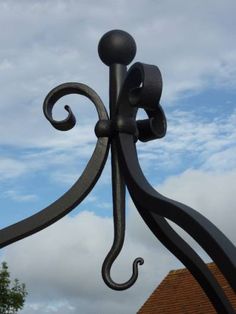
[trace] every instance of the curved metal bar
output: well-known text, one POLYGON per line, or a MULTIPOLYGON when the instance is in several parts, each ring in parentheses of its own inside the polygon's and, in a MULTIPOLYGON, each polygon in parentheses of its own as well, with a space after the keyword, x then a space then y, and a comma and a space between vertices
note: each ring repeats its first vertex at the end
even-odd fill
MULTIPOLYGON (((109 145, 108 138, 102 137, 98 138, 96 146, 92 155, 85 169, 75 184, 61 197, 53 203, 39 212, 17 223, 0 230, 0 248, 1 248, 35 233, 45 228, 58 220, 68 213, 74 208, 86 197, 98 180, 104 167, 108 155, 109 145)), ((73 93, 84 95, 90 99, 94 104, 98 113, 99 119, 108 120, 108 115, 102 102, 98 95, 90 88, 84 84, 74 83, 66 83, 54 88, 47 96, 44 103, 44 111, 46 116, 53 126, 58 128, 69 129, 68 126, 72 126, 72 112, 70 113, 70 117, 65 121, 60 124, 60 122, 55 122, 51 117, 51 111, 53 106, 57 100, 65 95, 73 93)))
POLYGON ((193 249, 176 233, 166 220, 166 219, 156 214, 153 214, 143 208, 134 200, 134 202, 140 214, 145 222, 151 230, 161 243, 181 261, 190 271, 194 276, 210 299, 213 305, 216 309, 218 313, 226 314, 235 313, 223 290, 205 263, 193 249))
MULTIPOLYGON (((166 198, 158 193, 150 185, 143 174, 138 161, 133 135, 119 133, 119 147, 122 165, 125 176, 126 184, 139 212, 147 224, 157 237, 161 236, 161 240, 185 265, 192 273, 199 282, 216 308, 224 313, 233 313, 232 309, 223 292, 208 269, 194 251, 188 245, 169 225, 162 217, 166 217, 176 223, 191 235, 205 250, 213 259, 234 289, 236 284, 235 277, 236 269, 235 271, 236 259, 235 248, 231 242, 210 222, 202 215, 187 206, 166 198)), ((126 118, 131 118, 135 119, 138 104, 135 109, 130 101, 130 92, 135 84, 135 80, 141 76, 142 80, 147 80, 147 76, 157 77, 160 73, 155 66, 148 66, 140 63, 136 63, 130 68, 119 99, 119 115, 126 118)), ((149 88, 149 93, 157 95, 158 89, 160 96, 162 86, 157 79, 156 91, 154 85, 150 86, 143 84, 142 88, 149 88)))
MULTIPOLYGON (((236 251, 234 245, 226 238, 222 232, 203 216, 198 212, 187 206, 167 198, 158 193, 147 181, 144 176, 139 165, 132 137, 131 135, 120 134, 120 146, 125 174, 126 183, 131 196, 135 203, 138 210, 148 226, 153 230, 158 227, 158 216, 166 217, 174 222, 191 235, 208 254, 212 258, 232 287, 236 292, 236 251), (153 224, 157 224, 155 228, 153 224)), ((219 307, 225 311, 221 313, 231 313, 224 304, 225 298, 221 298, 219 292, 219 287, 216 281, 210 279, 209 270, 197 263, 192 250, 191 255, 193 256, 188 256, 186 252, 186 245, 182 242, 178 244, 177 233, 173 231, 173 235, 169 241, 172 241, 175 249, 170 250, 176 255, 176 250, 180 250, 177 256, 197 279, 215 306, 219 307), (213 291, 217 291, 218 299, 215 299, 212 295, 213 291), (186 260, 191 257, 190 262, 186 260)), ((221 294, 223 297, 223 290, 221 294)))

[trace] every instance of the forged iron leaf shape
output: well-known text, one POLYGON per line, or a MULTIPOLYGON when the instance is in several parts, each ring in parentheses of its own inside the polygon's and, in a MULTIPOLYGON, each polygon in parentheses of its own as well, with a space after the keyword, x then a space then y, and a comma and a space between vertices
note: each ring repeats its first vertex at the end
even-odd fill
POLYGON ((133 263, 133 272, 131 277, 126 283, 115 283, 112 279, 110 273, 112 265, 122 248, 125 234, 125 187, 127 187, 137 209, 145 222, 154 234, 189 270, 202 287, 218 313, 234 313, 234 310, 215 278, 198 254, 181 238, 169 224, 166 219, 171 220, 192 236, 214 261, 236 293, 236 249, 220 230, 202 215, 190 207, 165 197, 156 191, 147 181, 140 167, 135 144, 138 139, 144 142, 160 138, 165 135, 167 126, 164 112, 160 104, 162 89, 162 80, 160 71, 156 66, 139 63, 135 63, 127 72, 126 67, 135 56, 136 46, 132 37, 124 31, 114 30, 105 34, 100 41, 98 50, 101 60, 110 67, 110 119, 99 96, 88 86, 78 83, 68 83, 60 85, 52 90, 47 96, 44 103, 44 114, 53 126, 59 130, 70 130, 75 124, 75 118, 69 106, 64 106, 69 115, 62 121, 55 121, 52 116, 53 105, 62 97, 71 94, 79 94, 88 97, 95 105, 99 119, 95 127, 95 132, 98 138, 93 154, 81 176, 68 192, 52 204, 38 213, 9 227, 0 230, 0 248, 28 236, 47 227, 68 213, 82 201, 94 186, 100 176, 108 156, 109 145, 111 148, 113 208, 114 226, 114 240, 111 248, 102 266, 102 275, 105 282, 110 288, 117 290, 124 290, 133 285, 138 275, 138 264, 143 264, 143 258, 137 258, 133 263), (136 121, 137 110, 141 108, 146 111, 148 118, 136 121))

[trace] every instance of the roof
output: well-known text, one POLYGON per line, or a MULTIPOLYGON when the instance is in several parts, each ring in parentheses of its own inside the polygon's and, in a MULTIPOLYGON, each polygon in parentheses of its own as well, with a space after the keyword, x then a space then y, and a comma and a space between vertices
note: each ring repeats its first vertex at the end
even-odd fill
MULTIPOLYGON (((204 313, 212 314, 216 312, 213 306, 196 280, 188 270, 185 267, 184 269, 172 270, 168 274, 157 288, 153 292, 137 313, 138 314, 206 314, 204 313)), ((217 267, 214 263, 209 263, 208 266, 228 297, 235 310, 236 310, 236 295, 217 267)))

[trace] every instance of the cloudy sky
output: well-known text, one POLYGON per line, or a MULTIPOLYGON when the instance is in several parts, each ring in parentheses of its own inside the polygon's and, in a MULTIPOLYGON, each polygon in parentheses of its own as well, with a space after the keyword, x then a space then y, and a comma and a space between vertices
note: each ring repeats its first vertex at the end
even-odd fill
MULTIPOLYGON (((235 16, 236 4, 235 0, 163 1, 115 0, 87 1, 76 0, 40 1, 34 0, 8 1, 0 0, 0 162, 1 193, 0 228, 4 227, 31 215, 51 203, 64 193, 78 178, 91 155, 96 140, 93 129, 97 119, 93 105, 81 96, 66 96, 55 109, 55 118, 65 118, 63 106, 70 103, 78 122, 73 130, 66 132, 55 131, 43 116, 42 105, 44 98, 52 88, 64 82, 71 81, 84 83, 94 88, 108 107, 108 68, 98 59, 97 44, 103 34, 112 29, 124 29, 135 38, 137 45, 136 61, 158 65, 163 75, 164 87, 161 102, 168 118, 168 130, 165 139, 138 145, 138 152, 143 171, 151 183, 162 193, 197 209, 212 221, 235 243, 236 156, 236 21, 235 16)), ((53 226, 2 250, 0 254, 0 259, 8 262, 12 276, 26 283, 29 294, 22 314, 61 313, 106 314, 135 313, 168 272, 183 266, 154 237, 138 215, 131 200, 127 194, 127 234, 124 248, 113 268, 112 275, 116 281, 123 282, 129 278, 133 259, 141 255, 145 261, 136 284, 127 291, 115 292, 106 287, 101 278, 101 265, 112 243, 113 235, 109 161, 102 176, 94 189, 80 206, 53 226)), ((187 239, 205 259, 210 260, 191 239, 187 239)), ((178 229, 185 238, 185 233, 178 229)))

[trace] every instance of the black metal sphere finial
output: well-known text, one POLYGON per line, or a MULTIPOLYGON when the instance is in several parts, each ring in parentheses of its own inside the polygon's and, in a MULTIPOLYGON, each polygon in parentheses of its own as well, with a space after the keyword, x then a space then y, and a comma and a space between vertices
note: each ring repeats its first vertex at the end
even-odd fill
POLYGON ((135 41, 132 36, 128 33, 124 31, 120 30, 111 30, 103 35, 99 42, 98 49, 98 53, 101 60, 108 66, 116 63, 124 65, 130 64, 134 58, 136 54, 136 45, 135 41))

